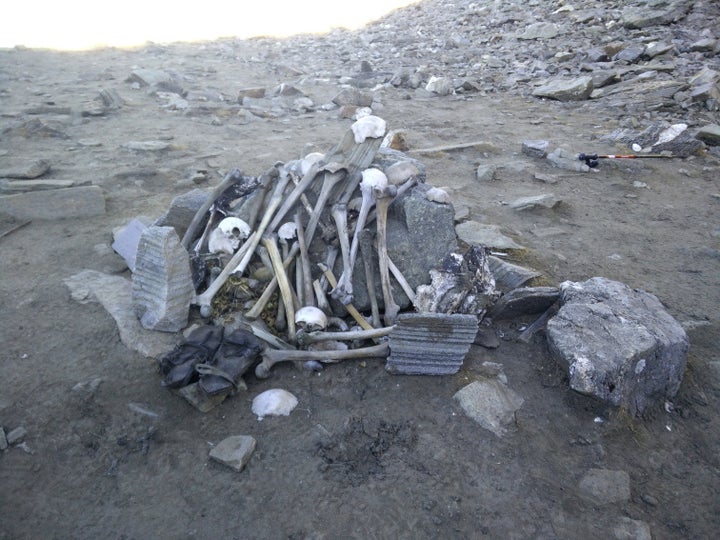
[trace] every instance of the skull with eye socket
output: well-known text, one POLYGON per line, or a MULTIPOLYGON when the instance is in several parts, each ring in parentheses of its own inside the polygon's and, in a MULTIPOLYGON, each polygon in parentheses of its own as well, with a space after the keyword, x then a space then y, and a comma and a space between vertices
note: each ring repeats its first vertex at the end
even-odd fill
POLYGON ((298 329, 304 332, 309 333, 325 330, 328 324, 328 319, 324 312, 319 308, 312 306, 305 306, 297 311, 295 315, 295 323, 298 329))
POLYGON ((232 256, 240 245, 240 243, 250 235, 250 227, 246 222, 236 217, 225 217, 210 234, 208 245, 208 249, 210 253, 226 253, 232 256))

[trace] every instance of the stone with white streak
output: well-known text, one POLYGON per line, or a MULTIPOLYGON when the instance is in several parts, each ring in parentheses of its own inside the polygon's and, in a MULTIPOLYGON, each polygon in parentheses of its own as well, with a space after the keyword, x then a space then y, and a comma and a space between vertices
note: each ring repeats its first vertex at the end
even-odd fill
POLYGON ((688 337, 684 329, 666 310, 655 296, 646 292, 632 289, 625 284, 600 277, 596 277, 584 282, 565 282, 561 284, 560 311, 547 323, 547 337, 550 351, 559 363, 567 369, 571 388, 581 393, 594 396, 613 405, 626 408, 631 414, 640 414, 653 405, 661 404, 678 392, 685 368, 689 344, 688 337))

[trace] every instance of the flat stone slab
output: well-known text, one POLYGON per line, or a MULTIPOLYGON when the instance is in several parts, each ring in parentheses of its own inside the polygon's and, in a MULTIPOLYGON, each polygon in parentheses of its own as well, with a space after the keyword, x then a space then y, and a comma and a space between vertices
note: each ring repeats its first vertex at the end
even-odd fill
POLYGON ((518 250, 524 248, 509 237, 500 232, 500 227, 496 225, 484 224, 473 221, 467 221, 456 226, 455 229, 458 236, 461 240, 469 244, 478 244, 490 248, 501 249, 511 249, 518 250))
POLYGON ((251 436, 243 435, 229 437, 223 440, 212 449, 209 454, 212 459, 229 467, 238 472, 242 471, 250 459, 256 447, 256 440, 251 436))
POLYGON ((99 302, 113 318, 117 325, 122 343, 127 347, 146 357, 159 358, 173 349, 177 341, 177 335, 151 331, 143 329, 133 310, 131 298, 131 281, 120 276, 109 275, 95 270, 85 270, 63 280, 70 290, 73 299, 83 304, 94 301, 99 302))
POLYGON ((626 408, 631 414, 639 414, 653 404, 661 404, 679 390, 685 368, 689 344, 688 336, 683 328, 666 310, 655 296, 646 292, 632 289, 625 284, 600 277, 596 277, 584 282, 565 282, 560 285, 560 308, 556 316, 547 321, 547 335, 549 350, 558 362, 567 369, 571 388, 581 393, 594 396, 613 405, 626 408))
POLYGON ((465 357, 469 351, 478 331, 478 321, 475 315, 435 313, 408 313, 399 315, 395 327, 389 336, 390 354, 386 363, 386 368, 390 373, 399 374, 432 375, 444 375, 457 373, 462 366, 465 357))
POLYGON ((77 217, 87 217, 105 214, 105 199, 101 188, 97 186, 88 186, 84 187, 78 187, 37 191, 0 196, 0 212, 11 216, 17 219, 48 220, 77 217))

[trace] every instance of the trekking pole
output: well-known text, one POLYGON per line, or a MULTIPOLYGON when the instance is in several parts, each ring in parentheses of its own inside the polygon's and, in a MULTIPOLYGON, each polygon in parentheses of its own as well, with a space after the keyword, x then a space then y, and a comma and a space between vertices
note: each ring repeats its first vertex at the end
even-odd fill
POLYGON ((658 158, 672 158, 672 155, 658 154, 646 154, 638 155, 634 154, 624 155, 605 155, 580 153, 578 156, 579 161, 584 161, 587 166, 591 168, 597 168, 599 164, 599 159, 635 159, 658 158))

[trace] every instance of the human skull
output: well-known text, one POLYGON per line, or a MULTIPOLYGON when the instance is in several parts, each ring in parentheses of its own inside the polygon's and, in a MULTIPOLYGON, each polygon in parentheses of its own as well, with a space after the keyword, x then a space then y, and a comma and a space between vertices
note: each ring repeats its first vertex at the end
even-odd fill
POLYGON ((210 234, 208 246, 209 252, 214 253, 224 252, 232 256, 238 248, 241 242, 250 235, 250 227, 246 222, 236 217, 225 217, 210 234))
POLYGON ((351 127, 356 143, 361 144, 369 137, 374 138, 383 137, 386 132, 386 123, 383 119, 373 115, 369 115, 358 119, 351 127))
POLYGON ((298 310, 295 315, 295 323, 299 329, 301 329, 308 333, 327 329, 328 321, 326 314, 320 309, 313 306, 305 306, 298 310))

